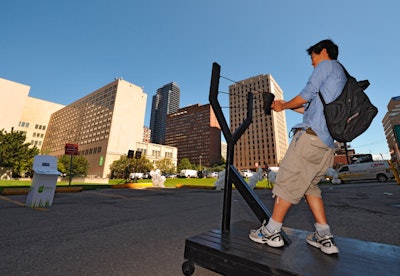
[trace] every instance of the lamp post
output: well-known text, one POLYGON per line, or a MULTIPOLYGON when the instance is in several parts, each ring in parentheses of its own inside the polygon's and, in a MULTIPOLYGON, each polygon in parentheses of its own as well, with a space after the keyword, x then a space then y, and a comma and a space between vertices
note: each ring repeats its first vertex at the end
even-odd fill
POLYGON ((202 171, 201 164, 202 157, 200 154, 199 159, 199 165, 200 169, 199 167, 200 171, 202 171))

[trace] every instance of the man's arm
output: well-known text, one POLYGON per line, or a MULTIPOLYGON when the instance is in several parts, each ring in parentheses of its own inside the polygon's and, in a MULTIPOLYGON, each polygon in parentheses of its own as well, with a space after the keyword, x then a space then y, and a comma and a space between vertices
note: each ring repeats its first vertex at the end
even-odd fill
POLYGON ((308 102, 299 95, 298 95, 291 100, 287 102, 286 102, 283 100, 276 100, 272 103, 271 107, 274 111, 278 112, 282 111, 286 109, 292 109, 292 110, 300 113, 304 113, 304 104, 308 102))

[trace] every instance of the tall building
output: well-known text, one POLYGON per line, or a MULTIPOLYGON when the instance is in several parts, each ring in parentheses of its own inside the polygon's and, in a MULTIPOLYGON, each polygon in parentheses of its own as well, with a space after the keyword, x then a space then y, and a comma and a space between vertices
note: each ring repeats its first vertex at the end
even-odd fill
POLYGON ((29 86, 0 78, 0 129, 3 129, 8 132, 12 130, 25 132, 26 137, 26 141, 37 147, 40 151, 42 145, 51 114, 65 106, 63 105, 35 98, 28 96, 30 88, 29 86))
POLYGON ((146 103, 147 97, 142 88, 119 78, 112 82, 52 114, 43 144, 42 149, 52 156, 62 156, 65 152, 65 144, 69 143, 78 144, 79 154, 87 158, 89 162, 89 167, 88 176, 105 178, 109 176, 110 172, 109 166, 122 155, 127 153, 129 149, 136 150, 136 143, 143 141, 143 129, 146 103))
POLYGON ((177 113, 169 114, 167 119, 165 139, 165 144, 179 148, 178 149, 178 161, 187 158, 194 164, 204 166, 211 166, 221 161, 221 130, 215 115, 210 104, 202 105, 197 104, 178 109, 177 113))
POLYGON ((243 80, 229 86, 230 123, 230 127, 233 132, 240 126, 247 115, 247 95, 250 90, 254 93, 253 112, 253 119, 252 123, 237 142, 235 146, 234 159, 234 164, 238 170, 247 169, 256 170, 257 164, 262 167, 269 166, 277 166, 283 158, 288 148, 288 135, 286 123, 286 117, 284 112, 272 112, 272 115, 266 115, 263 109, 263 102, 262 93, 271 93, 275 95, 275 99, 283 99, 283 92, 272 76, 268 75, 260 75, 243 80))
POLYGON ((42 146, 48 125, 50 120, 51 114, 59 110, 65 106, 63 105, 43 100, 30 97, 27 97, 21 116, 18 126, 16 130, 24 131, 26 135, 26 142, 28 142, 35 146, 40 150, 42 146))
POLYGON ((165 144, 165 135, 167 116, 168 114, 175 113, 179 109, 180 95, 180 87, 174 82, 165 85, 157 90, 157 94, 153 96, 150 122, 151 136, 151 142, 158 144, 165 144))
POLYGON ((1 78, 0 79, 0 129, 4 129, 5 131, 10 132, 12 128, 16 128, 19 124, 26 100, 28 97, 30 86, 29 86, 15 82, 1 78))
POLYGON ((396 161, 400 161, 400 152, 399 148, 400 136, 400 96, 392 97, 389 102, 387 106, 388 111, 383 118, 382 121, 383 126, 388 146, 392 156, 396 161))

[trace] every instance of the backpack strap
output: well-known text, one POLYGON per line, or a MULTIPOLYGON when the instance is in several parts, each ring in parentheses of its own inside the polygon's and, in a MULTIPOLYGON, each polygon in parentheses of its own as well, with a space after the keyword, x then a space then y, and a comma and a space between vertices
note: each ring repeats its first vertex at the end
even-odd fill
MULTIPOLYGON (((348 80, 351 76, 350 75, 344 66, 338 61, 337 62, 342 68, 348 80)), ((326 103, 323 97, 321 92, 319 91, 318 93, 322 103, 325 108, 326 104, 326 103)))

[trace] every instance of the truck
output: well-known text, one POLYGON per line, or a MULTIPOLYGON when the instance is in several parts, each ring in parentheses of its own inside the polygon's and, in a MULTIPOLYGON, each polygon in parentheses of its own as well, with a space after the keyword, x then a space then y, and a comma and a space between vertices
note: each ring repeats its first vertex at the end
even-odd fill
POLYGON ((180 171, 179 177, 184 178, 197 178, 198 174, 199 173, 195 170, 187 169, 185 169, 180 171))
POLYGON ((356 180, 373 180, 375 179, 380 182, 385 182, 389 179, 393 179, 394 175, 392 171, 388 162, 389 161, 377 161, 361 163, 357 163, 353 164, 343 165, 337 169, 339 179, 343 182, 351 181, 356 180))

